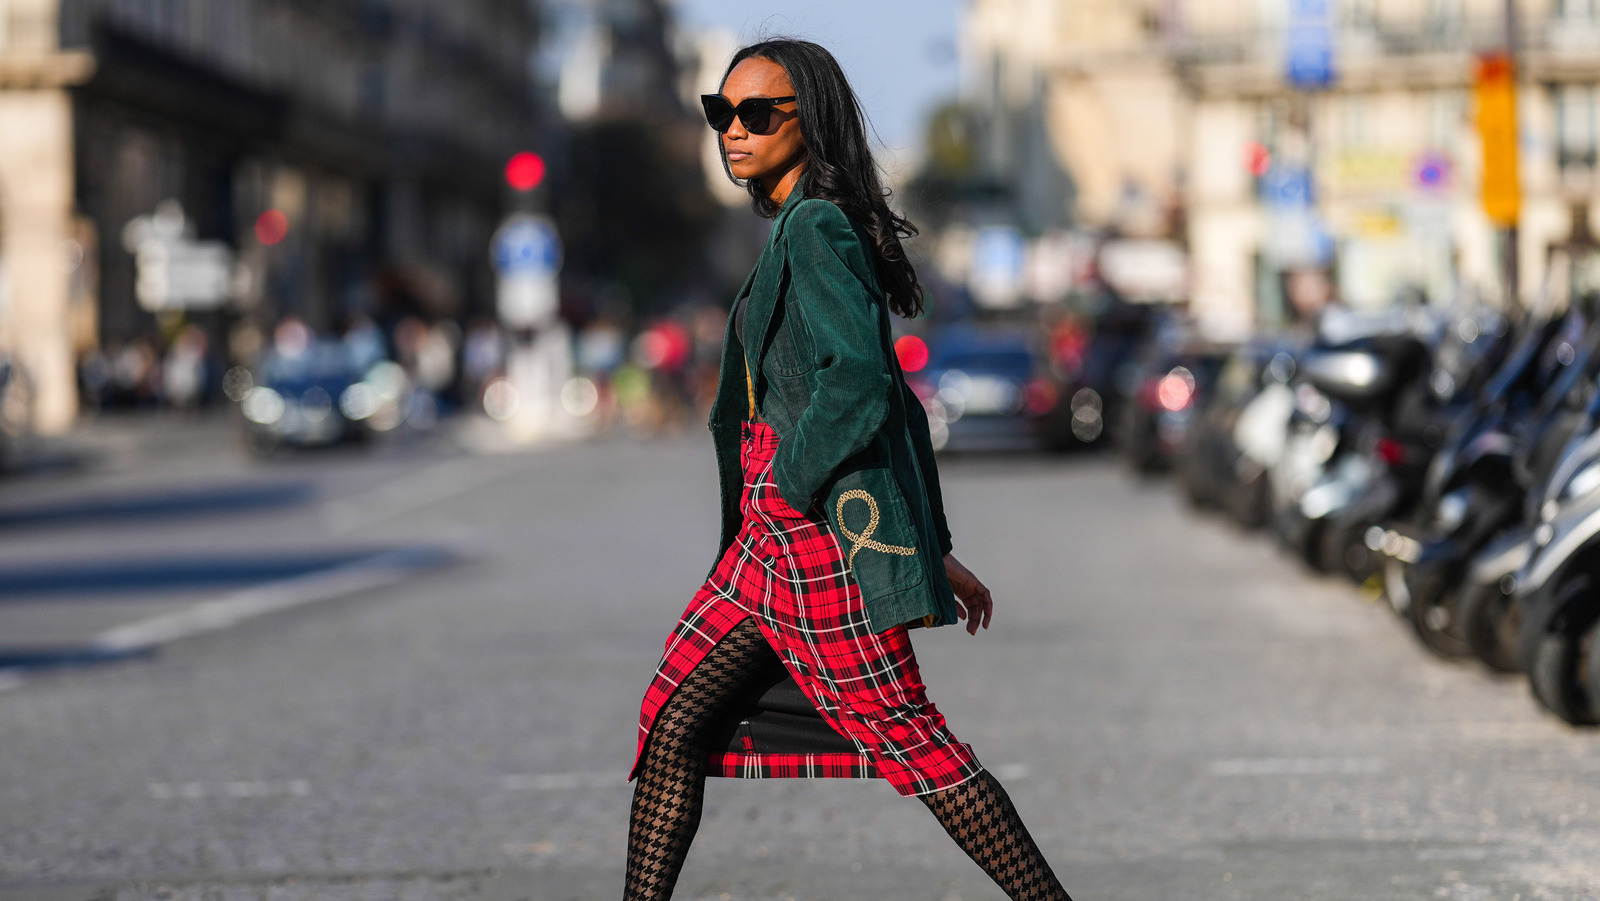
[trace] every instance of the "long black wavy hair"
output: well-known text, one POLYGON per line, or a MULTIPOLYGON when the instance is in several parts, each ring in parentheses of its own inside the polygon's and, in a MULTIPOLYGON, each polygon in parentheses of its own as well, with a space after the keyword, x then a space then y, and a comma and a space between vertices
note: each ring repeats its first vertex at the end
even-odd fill
MULTIPOLYGON (((766 59, 782 67, 791 79, 797 99, 799 128, 807 151, 804 197, 831 200, 870 233, 876 253, 877 276, 891 310, 907 319, 923 312, 923 288, 901 242, 919 233, 917 227, 889 207, 890 191, 885 188, 867 140, 866 120, 856 95, 836 59, 828 50, 813 42, 789 38, 770 38, 745 47, 736 52, 723 75, 722 85, 737 65, 750 57, 766 59)), ((742 182, 732 175, 723 144, 718 140, 724 168, 729 178, 749 190, 756 213, 768 218, 775 217, 779 208, 755 182, 742 182)))

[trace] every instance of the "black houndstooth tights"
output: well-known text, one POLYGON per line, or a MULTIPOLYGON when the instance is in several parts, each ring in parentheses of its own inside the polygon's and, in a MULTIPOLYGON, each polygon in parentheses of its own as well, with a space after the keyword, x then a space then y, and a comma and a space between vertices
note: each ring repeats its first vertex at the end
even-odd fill
POLYGON ((748 686, 782 668, 782 664, 761 633, 754 619, 747 618, 728 633, 679 685, 659 713, 646 745, 631 809, 625 900, 669 899, 700 820, 713 724, 731 705, 737 703, 748 686))
MULTIPOLYGON (((747 699, 748 688, 781 677, 782 664, 751 618, 732 629, 680 684, 659 714, 647 741, 630 814, 625 901, 651 901, 670 898, 700 820, 713 724, 733 705, 747 699)), ((920 797, 952 837, 1014 901, 1070 901, 1018 816, 1003 787, 986 771, 961 785, 920 797)))
POLYGON ((919 797, 963 850, 1015 901, 1072 901, 1022 823, 1004 787, 986 770, 966 782, 952 788, 919 797))

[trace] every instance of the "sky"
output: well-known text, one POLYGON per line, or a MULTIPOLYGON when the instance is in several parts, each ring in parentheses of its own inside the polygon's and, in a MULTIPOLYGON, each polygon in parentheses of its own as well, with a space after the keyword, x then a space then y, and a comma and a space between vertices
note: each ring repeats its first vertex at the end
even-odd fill
POLYGON ((721 27, 732 31, 742 40, 751 40, 765 33, 799 36, 814 40, 830 49, 842 64, 864 106, 870 122, 894 157, 907 161, 918 156, 926 114, 940 102, 955 95, 958 84, 958 28, 963 0, 692 0, 674 0, 680 23, 689 27, 721 27))

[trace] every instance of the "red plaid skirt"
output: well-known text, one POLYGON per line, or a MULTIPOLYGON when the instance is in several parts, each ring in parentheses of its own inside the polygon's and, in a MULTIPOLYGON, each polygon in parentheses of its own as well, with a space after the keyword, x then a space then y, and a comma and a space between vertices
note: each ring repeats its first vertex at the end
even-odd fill
POLYGON ((743 527, 692 600, 666 644, 664 655, 643 701, 633 778, 654 720, 677 686, 722 638, 745 618, 752 616, 810 704, 837 736, 813 749, 772 752, 739 740, 711 752, 710 773, 741 778, 813 777, 886 778, 901 795, 927 794, 960 784, 983 770, 969 747, 955 740, 935 706, 928 699, 905 626, 875 633, 871 630, 857 585, 830 524, 818 514, 800 514, 779 496, 770 473, 779 439, 766 422, 744 422, 741 439, 743 527))

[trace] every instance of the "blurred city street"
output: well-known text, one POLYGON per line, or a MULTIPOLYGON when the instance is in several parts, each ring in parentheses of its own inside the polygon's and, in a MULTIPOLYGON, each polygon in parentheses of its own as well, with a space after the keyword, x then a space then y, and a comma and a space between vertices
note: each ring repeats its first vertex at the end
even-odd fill
MULTIPOLYGON (((469 454, 448 441, 361 456, 302 452, 260 462, 218 451, 238 434, 213 424, 172 421, 110 441, 89 467, 17 475, 0 510, 0 617, 27 617, 36 636, 99 630, 266 585, 318 584, 313 570, 400 548, 435 548, 427 566, 114 663, 27 671, 0 693, 0 899, 592 899, 619 895, 637 704, 667 632, 710 563, 716 540, 712 450, 702 431, 651 443, 621 437, 512 454, 469 454), (93 588, 82 572, 142 558, 147 578, 93 588), (304 572, 247 566, 267 559, 307 561, 304 572)), ((1600 736, 1573 730, 1528 702, 1526 684, 1424 656, 1390 614, 1336 581, 1309 576, 1265 539, 1201 521, 1177 496, 1097 456, 948 456, 941 465, 957 553, 995 592, 995 626, 974 639, 952 628, 915 636, 930 692, 957 732, 1003 780, 1069 888, 1078 899, 1565 899, 1594 897, 1600 878, 1600 736)), ((879 783, 717 780, 709 788, 705 821, 678 894, 688 899, 1001 898, 920 806, 879 783)))
MULTIPOLYGON (((875 619, 921 617, 942 531, 927 463, 935 454, 957 556, 994 591, 994 628, 913 633, 932 700, 1008 791, 1078 901, 1600 901, 1600 0, 334 0, 0 0, 0 901, 573 901, 622 895, 637 717, 665 640, 714 561, 720 513, 708 422, 758 414, 785 444, 774 482, 816 465, 835 529, 900 575, 849 577, 875 619), (869 518, 858 535, 844 510, 864 498, 869 518)), ((925 809, 881 782, 713 780, 677 897, 697 901, 998 900, 1002 896, 925 809)), ((742 764, 764 758, 756 732, 810 722, 782 683, 708 734, 742 764)), ((634 855, 636 883, 669 872, 634 855)), ((971 816, 970 787, 942 816, 971 816)))

